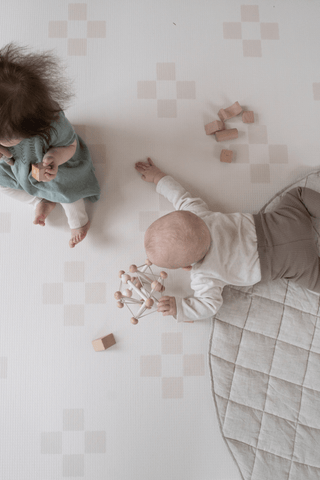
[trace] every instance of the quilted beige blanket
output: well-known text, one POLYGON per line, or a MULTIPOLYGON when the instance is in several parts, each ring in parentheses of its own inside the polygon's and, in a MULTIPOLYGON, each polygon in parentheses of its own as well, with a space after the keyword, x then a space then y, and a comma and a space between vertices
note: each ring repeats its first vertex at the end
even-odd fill
MULTIPOLYGON (((305 290, 291 282, 278 281, 267 283, 262 283, 247 288, 230 286, 224 289, 224 303, 213 321, 209 347, 209 363, 211 372, 212 390, 222 434, 239 468, 242 478, 248 480, 320 480, 320 296, 305 290)), ((306 186, 320 192, 320 171, 316 171, 278 193, 261 211, 272 210, 286 191, 296 186, 306 186)), ((314 228, 319 244, 320 232, 320 220, 314 219, 314 228)))

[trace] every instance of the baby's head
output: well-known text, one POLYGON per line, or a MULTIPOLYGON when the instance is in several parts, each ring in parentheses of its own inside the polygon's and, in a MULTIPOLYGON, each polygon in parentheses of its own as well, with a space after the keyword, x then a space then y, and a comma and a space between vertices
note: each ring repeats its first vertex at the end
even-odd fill
POLYGON ((208 227, 201 218, 189 211, 176 211, 163 216, 152 223, 146 232, 144 244, 148 259, 155 265, 164 268, 174 269, 189 267, 203 258, 207 253, 211 243, 211 236, 208 227))
POLYGON ((13 146, 23 139, 35 136, 40 136, 50 143, 50 137, 51 125, 57 118, 58 113, 66 107, 73 95, 71 91, 71 82, 64 78, 63 73, 64 68, 59 60, 51 51, 38 53, 29 53, 25 47, 20 47, 12 43, 0 49, 0 143, 6 146, 13 146))

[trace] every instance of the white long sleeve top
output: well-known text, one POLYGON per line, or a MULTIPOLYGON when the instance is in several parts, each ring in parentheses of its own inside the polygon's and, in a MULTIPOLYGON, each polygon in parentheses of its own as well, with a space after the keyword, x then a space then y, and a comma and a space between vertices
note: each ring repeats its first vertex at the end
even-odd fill
POLYGON ((261 272, 257 246, 257 239, 253 216, 249 214, 238 213, 226 214, 210 211, 206 203, 199 198, 194 198, 176 181, 170 176, 165 176, 157 184, 157 191, 171 202, 176 210, 188 210, 200 217, 207 225, 211 234, 211 246, 203 259, 192 266, 191 275, 191 287, 194 291, 194 295, 186 298, 176 297, 177 313, 176 318, 178 322, 199 320, 208 318, 216 314, 223 302, 222 295, 223 288, 226 284, 241 286, 253 285, 261 280, 261 272))

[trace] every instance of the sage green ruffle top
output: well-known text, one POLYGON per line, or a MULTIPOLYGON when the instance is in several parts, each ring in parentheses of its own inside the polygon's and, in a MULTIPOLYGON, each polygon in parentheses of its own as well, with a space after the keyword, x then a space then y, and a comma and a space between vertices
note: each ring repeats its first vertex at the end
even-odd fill
POLYGON ((72 203, 82 198, 86 198, 93 202, 97 201, 100 196, 100 188, 94 172, 95 171, 88 148, 80 136, 76 134, 72 126, 65 116, 64 112, 61 111, 58 120, 51 125, 57 130, 52 130, 50 146, 45 140, 38 136, 22 140, 18 145, 8 148, 12 154, 15 161, 14 165, 10 166, 3 160, 0 161, 0 186, 24 190, 33 196, 60 203, 72 203), (59 166, 56 178, 48 182, 39 182, 32 177, 31 170, 31 164, 42 162, 44 155, 50 148, 59 147, 63 147, 71 145, 77 138, 77 146, 76 151, 72 158, 65 163, 59 166))

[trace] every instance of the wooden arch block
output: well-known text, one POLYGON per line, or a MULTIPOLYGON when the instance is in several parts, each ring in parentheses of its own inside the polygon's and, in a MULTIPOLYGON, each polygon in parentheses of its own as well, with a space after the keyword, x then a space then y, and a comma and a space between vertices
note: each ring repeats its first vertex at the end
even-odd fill
POLYGON ((219 118, 223 121, 225 121, 234 117, 238 115, 242 112, 242 108, 238 102, 235 102, 234 104, 229 107, 225 109, 220 109, 218 113, 219 118))
POLYGON ((205 130, 207 135, 210 135, 215 133, 218 131, 224 130, 225 129, 225 125, 223 121, 216 120, 206 125, 205 126, 205 130))

